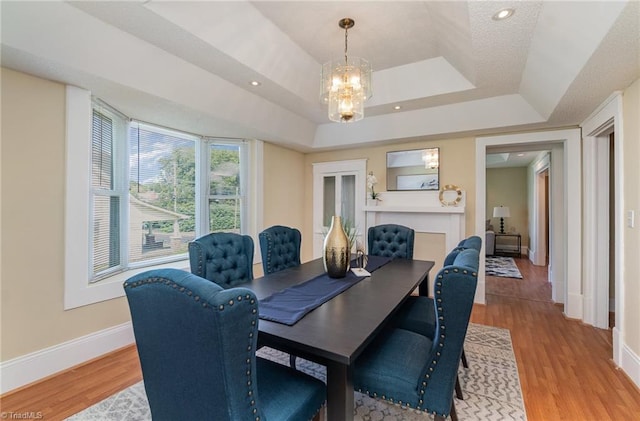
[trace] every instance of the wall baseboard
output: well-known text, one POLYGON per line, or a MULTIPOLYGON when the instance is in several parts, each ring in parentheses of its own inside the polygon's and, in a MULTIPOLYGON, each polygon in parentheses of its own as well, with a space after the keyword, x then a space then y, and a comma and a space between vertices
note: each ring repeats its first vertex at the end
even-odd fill
POLYGON ((625 344, 623 344, 622 351, 622 355, 621 368, 637 387, 640 388, 640 357, 636 354, 625 344))
POLYGON ((134 343, 134 336, 131 321, 96 332, 44 349, 0 363, 0 395, 72 367, 83 363, 107 353, 134 343))
MULTIPOLYGON (((131 321, 69 341, 32 353, 0 363, 0 395, 8 392, 85 362, 115 350, 131 344, 135 342, 131 321)), ((640 357, 631 350, 627 345, 623 343, 622 358, 620 367, 635 384, 640 388, 640 357)))

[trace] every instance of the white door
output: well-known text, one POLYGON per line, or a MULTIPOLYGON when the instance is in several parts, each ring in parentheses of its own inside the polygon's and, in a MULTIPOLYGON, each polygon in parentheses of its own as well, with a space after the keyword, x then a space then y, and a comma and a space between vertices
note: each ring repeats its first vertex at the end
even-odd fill
POLYGON ((365 203, 366 189, 366 160, 355 160, 315 163, 313 165, 314 181, 313 186, 313 218, 314 226, 313 257, 318 258, 322 256, 322 248, 324 237, 330 226, 333 216, 341 216, 343 221, 356 230, 358 239, 362 240, 365 226, 365 217, 363 208, 365 203))

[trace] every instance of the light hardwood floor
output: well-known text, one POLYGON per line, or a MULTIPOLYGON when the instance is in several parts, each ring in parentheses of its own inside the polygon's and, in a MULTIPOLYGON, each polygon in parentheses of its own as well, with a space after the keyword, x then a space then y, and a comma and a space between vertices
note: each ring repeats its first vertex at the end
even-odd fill
MULTIPOLYGON (((640 420, 640 392, 624 373, 616 369, 611 360, 611 331, 592 328, 574 320, 568 320, 562 314, 562 307, 550 302, 551 290, 546 280, 546 269, 531 265, 526 259, 515 259, 525 279, 519 280, 487 276, 487 306, 474 306, 472 322, 510 329, 529 421, 566 420, 571 421, 640 420)), ((43 420, 61 420, 133 384, 142 378, 135 348, 130 346, 55 376, 6 395, 0 398, 0 408, 3 413, 41 412, 43 420)))

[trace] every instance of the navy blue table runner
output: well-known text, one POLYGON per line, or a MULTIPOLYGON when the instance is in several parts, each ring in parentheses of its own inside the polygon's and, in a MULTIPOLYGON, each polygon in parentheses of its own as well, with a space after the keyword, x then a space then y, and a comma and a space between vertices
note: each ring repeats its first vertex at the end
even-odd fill
MULTIPOLYGON (((259 318, 289 325, 294 324, 311 311, 349 288, 365 278, 356 276, 353 272, 349 271, 344 278, 335 279, 329 277, 325 272, 303 283, 287 288, 259 301, 259 318)), ((368 256, 366 270, 370 273, 388 263, 391 259, 386 257, 368 256)), ((356 262, 352 261, 352 265, 356 262)))

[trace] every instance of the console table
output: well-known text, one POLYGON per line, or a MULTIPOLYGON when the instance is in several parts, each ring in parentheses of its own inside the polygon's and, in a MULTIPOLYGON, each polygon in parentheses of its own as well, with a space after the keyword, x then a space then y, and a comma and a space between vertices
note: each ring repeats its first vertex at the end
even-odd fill
POLYGON ((505 255, 519 257, 521 256, 521 235, 518 233, 495 233, 495 255, 505 255), (510 241, 507 243, 499 241, 502 239, 507 239, 511 238, 515 239, 515 249, 513 246, 514 244, 510 241))

